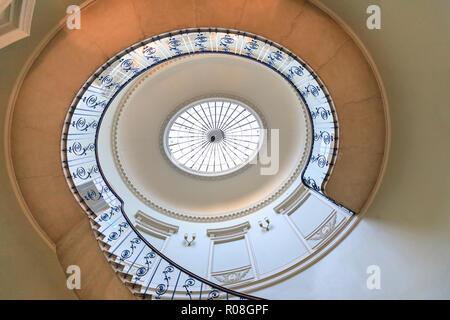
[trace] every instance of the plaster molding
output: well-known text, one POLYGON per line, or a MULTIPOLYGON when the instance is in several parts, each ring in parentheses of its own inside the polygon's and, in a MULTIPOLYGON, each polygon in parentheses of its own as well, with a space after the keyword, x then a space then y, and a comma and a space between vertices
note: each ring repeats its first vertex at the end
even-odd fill
POLYGON ((329 236, 336 230, 338 226, 336 222, 337 222, 337 215, 336 211, 333 211, 322 223, 307 236, 306 237, 307 240, 316 240, 323 241, 329 236))
MULTIPOLYGON (((359 222, 373 201, 380 188, 384 176, 386 171, 389 156, 391 141, 391 125, 388 99, 386 89, 374 60, 368 49, 362 41, 349 25, 337 14, 327 6, 320 0, 307 0, 313 5, 320 9, 342 28, 350 37, 362 53, 366 60, 378 84, 381 96, 383 106, 385 125, 385 140, 384 153, 377 180, 372 190, 363 206, 361 208, 357 216, 357 222, 359 222)), ((344 239, 347 234, 342 237, 344 239)))
MULTIPOLYGON (((323 248, 324 252, 319 255, 319 257, 315 256, 314 258, 313 256, 313 261, 308 263, 308 261, 305 263, 301 264, 303 267, 300 266, 301 269, 306 268, 308 265, 313 263, 318 260, 327 252, 337 243, 341 241, 350 231, 357 223, 359 221, 359 217, 354 217, 356 218, 350 218, 350 222, 346 225, 345 230, 342 230, 341 234, 345 235, 344 236, 340 236, 338 240, 333 240, 331 244, 327 244, 325 249, 325 247, 323 248)), ((371 201, 370 198, 366 204, 365 209, 362 209, 361 212, 362 214, 366 209, 367 207, 370 203, 371 201)), ((7 136, 8 147, 9 145, 9 136, 5 135, 6 138, 7 136)), ((382 173, 380 173, 380 177, 378 181, 381 181, 382 173)), ((387 153, 385 153, 385 159, 387 159, 387 153)), ((373 196, 376 192, 376 189, 372 194, 373 196)), ((315 1, 309 0, 314 3, 317 1, 315 1)), ((387 152, 389 149, 387 144, 387 146, 387 152)), ((386 121, 387 125, 390 122, 386 121)), ((295 273, 291 273, 289 274, 293 274, 295 273)), ((387 107, 387 105, 384 106, 387 107)), ((11 105, 10 108, 12 108, 11 105)), ((388 131, 388 126, 387 129, 388 131)), ((384 166, 383 169, 384 171, 384 166)), ((388 116, 387 119, 388 120, 388 116)))
POLYGON ((216 272, 211 273, 211 276, 215 278, 215 279, 223 284, 228 285, 238 283, 243 281, 247 281, 252 279, 254 277, 250 277, 246 278, 247 275, 252 268, 252 265, 247 265, 249 266, 245 266, 228 270, 216 272))
MULTIPOLYGON (((251 161, 242 167, 237 170, 227 174, 223 175, 215 176, 211 176, 197 175, 193 174, 181 169, 172 162, 169 158, 165 150, 164 143, 164 134, 167 126, 171 119, 182 109, 191 104, 201 100, 218 97, 223 98, 230 99, 242 102, 246 105, 253 109, 260 119, 262 123, 262 128, 264 129, 268 128, 268 124, 266 119, 259 109, 251 102, 246 99, 233 95, 225 93, 217 92, 212 94, 198 96, 190 99, 184 102, 178 106, 167 116, 165 120, 161 126, 159 139, 160 143, 160 150, 163 157, 171 166, 173 168, 183 175, 196 179, 205 180, 217 180, 226 179, 234 176, 242 172, 250 167, 251 161)), ((270 145, 270 138, 268 142, 270 145)))

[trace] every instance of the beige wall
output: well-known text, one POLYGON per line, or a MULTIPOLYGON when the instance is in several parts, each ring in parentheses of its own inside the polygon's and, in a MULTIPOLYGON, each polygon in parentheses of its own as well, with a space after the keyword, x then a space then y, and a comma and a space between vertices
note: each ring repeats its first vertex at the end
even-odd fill
POLYGON ((19 206, 10 183, 5 166, 4 139, 4 130, 6 111, 12 88, 26 60, 40 41, 64 16, 68 5, 82 2, 78 0, 37 0, 32 25, 31 36, 0 50, 0 127, 1 133, 0 182, 0 299, 73 299, 77 297, 65 287, 65 275, 54 253, 44 242, 32 227, 19 206))
MULTIPOLYGON (((449 67, 450 46, 448 38, 450 6, 449 0, 320 0, 339 15, 360 38, 373 57, 385 85, 390 106, 391 128, 391 148, 387 170, 379 192, 364 218, 351 234, 328 255, 318 263, 296 277, 298 288, 294 294, 298 297, 316 299, 320 298, 345 299, 450 298, 450 187, 450 150, 449 145, 450 123, 449 90, 450 86, 449 67), (379 4, 382 11, 382 30, 369 31, 365 26, 367 6, 371 4, 379 4), (366 267, 375 263, 381 267, 381 290, 367 290, 366 285, 366 267)), ((284 291, 283 286, 266 290, 281 297, 290 295, 288 282, 284 291)))

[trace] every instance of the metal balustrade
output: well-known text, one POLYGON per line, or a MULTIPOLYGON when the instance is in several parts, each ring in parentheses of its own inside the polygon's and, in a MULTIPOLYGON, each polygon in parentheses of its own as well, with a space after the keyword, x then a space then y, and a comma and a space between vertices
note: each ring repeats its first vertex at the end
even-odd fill
POLYGON ((84 210, 88 213, 101 248, 117 273, 135 295, 142 298, 167 299, 249 299, 257 298, 221 287, 202 278, 177 265, 147 242, 129 222, 127 217, 123 212, 123 201, 111 189, 103 174, 97 158, 97 136, 104 113, 116 95, 140 74, 164 62, 184 55, 212 53, 234 54, 259 62, 279 73, 299 92, 308 108, 313 128, 313 143, 308 163, 302 175, 304 185, 325 197, 324 189, 336 157, 338 145, 338 128, 336 115, 332 100, 320 79, 306 63, 285 48, 259 36, 234 30, 218 29, 185 29, 150 38, 126 49, 109 60, 96 71, 81 88, 70 107, 63 130, 62 145, 62 161, 68 182, 84 210))

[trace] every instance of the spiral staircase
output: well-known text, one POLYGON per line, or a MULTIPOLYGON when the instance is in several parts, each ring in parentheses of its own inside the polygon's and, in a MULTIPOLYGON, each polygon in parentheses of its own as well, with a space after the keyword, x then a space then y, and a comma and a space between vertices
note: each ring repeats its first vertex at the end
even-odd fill
MULTIPOLYGON (((388 130, 387 106, 382 84, 371 60, 356 38, 324 11, 309 1, 143 1, 96 0, 86 2, 82 8, 82 29, 69 31, 62 24, 42 46, 26 75, 17 96, 10 129, 12 164, 20 195, 44 238, 54 246, 62 267, 78 264, 83 272, 83 287, 75 292, 82 299, 210 299, 302 298, 291 296, 259 296, 260 290, 268 286, 295 286, 293 276, 322 258, 356 226, 375 195, 383 174, 387 154, 388 130), (295 156, 272 189, 248 206, 238 205, 215 216, 190 214, 146 196, 145 181, 155 181, 145 175, 133 174, 130 168, 143 168, 123 151, 136 137, 126 135, 131 125, 139 132, 140 124, 127 124, 127 102, 151 101, 145 94, 171 70, 177 75, 193 66, 210 70, 219 64, 233 70, 242 64, 242 78, 247 69, 283 84, 294 98, 305 127, 289 129, 300 133, 291 140, 295 156), (249 258, 238 262, 234 258, 222 259, 232 253, 249 258)), ((267 117, 267 123, 276 122, 276 113, 267 117)), ((183 179, 190 178, 174 169, 173 173, 183 179)), ((252 172, 245 170, 234 175, 232 179, 252 172)), ((270 114, 260 103, 261 114, 270 114)), ((178 88, 175 76, 169 84, 178 88)), ((200 91, 191 97, 202 96, 200 91)))

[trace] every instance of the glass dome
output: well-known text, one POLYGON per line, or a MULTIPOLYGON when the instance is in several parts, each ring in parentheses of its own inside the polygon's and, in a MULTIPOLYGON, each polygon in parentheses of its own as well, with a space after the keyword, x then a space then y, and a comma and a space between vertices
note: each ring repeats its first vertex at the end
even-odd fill
POLYGON ((184 171, 195 175, 206 176, 219 176, 232 173, 243 167, 254 159, 262 144, 263 128, 262 121, 255 111, 242 102, 232 99, 219 97, 200 100, 188 105, 175 114, 169 122, 165 130, 163 145, 166 153, 171 162, 184 171))

